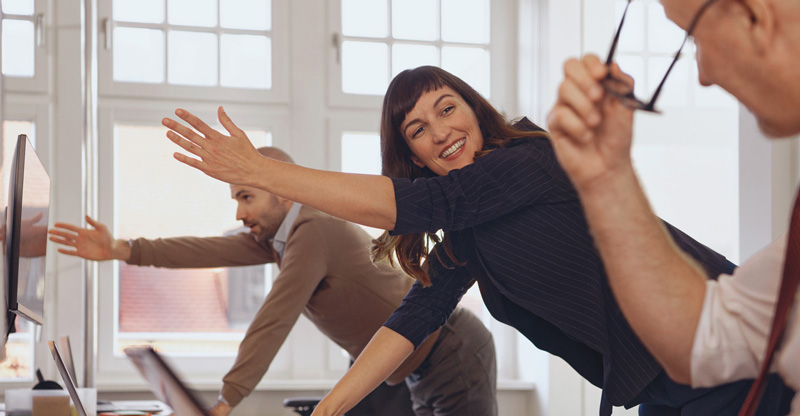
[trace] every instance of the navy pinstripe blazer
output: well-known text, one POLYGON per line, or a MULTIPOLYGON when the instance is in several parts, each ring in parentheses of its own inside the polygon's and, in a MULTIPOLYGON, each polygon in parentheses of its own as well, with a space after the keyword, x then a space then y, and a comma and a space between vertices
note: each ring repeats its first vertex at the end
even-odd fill
MULTIPOLYGON (((397 219, 393 235, 443 230, 450 232, 456 256, 467 264, 462 267, 440 263, 431 256, 431 287, 415 284, 400 306, 385 324, 417 345, 445 322, 466 290, 477 280, 487 307, 495 318, 514 327, 541 349, 563 358, 586 379, 604 390, 604 400, 614 405, 628 405, 662 369, 636 336, 624 318, 609 287, 601 259, 595 248, 576 192, 556 159, 549 141, 545 139, 519 139, 476 160, 474 164, 452 171, 447 175, 413 180, 394 179, 397 219)), ((731 265, 723 256, 704 246, 670 225, 665 223, 678 245, 701 264, 712 278, 732 270, 731 265)), ((524 118, 516 127, 531 130, 539 128, 524 118)))

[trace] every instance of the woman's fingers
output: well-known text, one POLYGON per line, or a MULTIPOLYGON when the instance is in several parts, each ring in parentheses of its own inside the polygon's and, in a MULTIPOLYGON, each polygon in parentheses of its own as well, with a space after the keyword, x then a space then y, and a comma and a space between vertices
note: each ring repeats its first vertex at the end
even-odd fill
POLYGON ((239 128, 233 122, 224 110, 221 105, 218 109, 218 118, 223 126, 232 136, 237 137, 243 137, 247 135, 239 128))
POLYGON ((176 115, 188 123, 193 127, 199 132, 204 134, 205 138, 209 138, 220 133, 209 126, 199 118, 187 111, 179 108, 175 112, 176 115))

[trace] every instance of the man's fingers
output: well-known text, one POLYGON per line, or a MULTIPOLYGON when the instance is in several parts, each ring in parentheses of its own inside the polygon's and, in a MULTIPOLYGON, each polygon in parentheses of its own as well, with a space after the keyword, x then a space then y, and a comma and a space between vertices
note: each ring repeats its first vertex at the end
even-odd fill
POLYGON ((581 62, 583 63, 590 73, 595 79, 599 80, 606 77, 608 72, 608 68, 605 63, 601 60, 594 54, 588 54, 581 58, 581 62))
POLYGON ((67 239, 58 237, 51 236, 50 235, 49 240, 53 242, 61 245, 65 245, 74 247, 77 243, 75 241, 71 239, 67 239))
POLYGON ((65 232, 58 230, 51 229, 48 233, 52 236, 55 236, 60 237, 66 239, 75 240, 78 236, 77 234, 65 232))
POLYGON ((85 218, 88 224, 97 229, 103 228, 104 226, 103 224, 97 221, 96 221, 87 215, 85 218))
POLYGON ((61 248, 57 248, 58 252, 66 255, 75 256, 80 256, 77 254, 77 250, 69 250, 61 248))
POLYGON ((604 92, 599 82, 600 78, 596 78, 595 76, 589 69, 584 62, 573 59, 569 59, 564 65, 565 80, 568 80, 575 84, 591 100, 595 102, 599 101, 603 97, 604 92))
POLYGON ((549 130, 555 135, 565 136, 579 144, 583 144, 589 141, 593 138, 592 132, 584 122, 582 118, 573 111, 564 105, 554 107, 547 118, 549 130))
POLYGON ((224 110, 221 105, 218 109, 218 118, 220 122, 223 126, 232 136, 239 137, 244 137, 247 135, 241 129, 236 126, 224 110))
POLYGON ((559 88, 559 104, 568 106, 579 116, 580 116, 587 125, 594 127, 598 125, 601 120, 601 116, 594 102, 570 79, 566 79, 559 88))
MULTIPOLYGON (((82 230, 82 228, 71 224, 58 222, 54 224, 55 229, 56 228, 60 228, 68 230, 73 232, 77 234, 78 232, 82 230)), ((58 230, 52 229, 49 231, 52 233, 58 230)))
POLYGON ((621 70, 621 69, 617 63, 612 63, 609 71, 612 77, 617 80, 621 81, 626 85, 632 89, 634 86, 634 79, 629 75, 621 70))

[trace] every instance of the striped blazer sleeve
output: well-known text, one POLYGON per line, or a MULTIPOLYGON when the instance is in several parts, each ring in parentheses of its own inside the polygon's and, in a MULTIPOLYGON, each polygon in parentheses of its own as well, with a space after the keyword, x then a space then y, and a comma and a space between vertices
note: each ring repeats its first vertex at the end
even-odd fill
POLYGON ((544 139, 519 139, 516 145, 495 150, 464 168, 453 170, 446 175, 427 178, 419 178, 413 181, 406 179, 393 179, 397 211, 396 225, 391 234, 396 235, 422 232, 455 231, 466 229, 501 217, 526 205, 544 203, 551 197, 550 191, 559 177, 553 173, 560 170, 549 149, 542 148, 551 144, 544 139))

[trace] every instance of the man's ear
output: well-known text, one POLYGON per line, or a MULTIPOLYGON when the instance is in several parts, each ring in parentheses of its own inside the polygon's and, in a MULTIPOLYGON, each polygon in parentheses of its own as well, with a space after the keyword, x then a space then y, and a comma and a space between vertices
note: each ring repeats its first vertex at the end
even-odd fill
POLYGON ((740 7, 745 7, 745 12, 749 14, 750 24, 749 29, 757 51, 769 51, 776 35, 776 11, 775 6, 771 0, 738 0, 740 7))
POLYGON ((426 167, 425 165, 417 156, 412 154, 411 157, 412 162, 416 165, 421 168, 425 168, 426 167))

